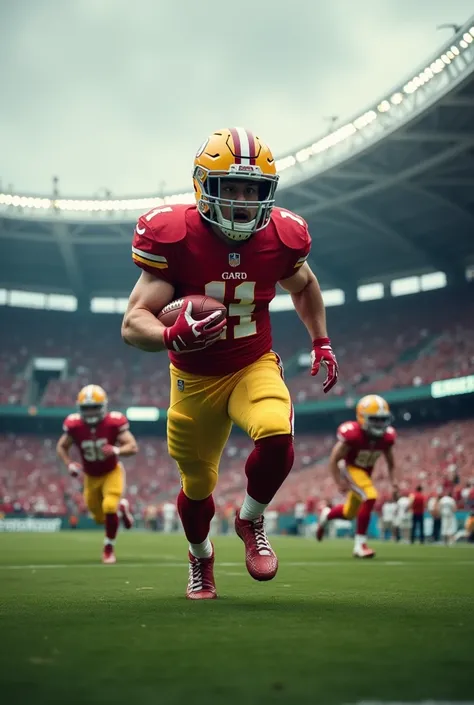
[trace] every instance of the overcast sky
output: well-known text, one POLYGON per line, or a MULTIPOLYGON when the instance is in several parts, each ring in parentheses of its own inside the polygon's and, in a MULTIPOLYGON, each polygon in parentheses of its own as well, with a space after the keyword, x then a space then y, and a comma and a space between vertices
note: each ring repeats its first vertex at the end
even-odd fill
POLYGON ((312 141, 327 129, 327 117, 334 115, 346 120, 391 90, 450 37, 450 30, 436 30, 438 23, 464 23, 474 11, 473 0, 283 0, 17 0, 0 0, 0 180, 4 191, 12 183, 17 192, 49 193, 52 175, 59 175, 62 195, 92 196, 105 186, 116 196, 156 193, 165 181, 165 191, 189 190, 193 155, 209 133, 224 126, 243 125, 259 134, 279 157, 312 141))

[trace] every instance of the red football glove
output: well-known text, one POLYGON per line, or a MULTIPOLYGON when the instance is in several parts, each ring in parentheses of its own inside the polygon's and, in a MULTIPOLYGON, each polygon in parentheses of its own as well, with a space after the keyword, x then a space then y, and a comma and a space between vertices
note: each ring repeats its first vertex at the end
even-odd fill
POLYGON ((101 448, 102 455, 106 458, 108 458, 115 455, 119 456, 119 448, 114 446, 110 444, 104 444, 101 448))
POLYGON ((216 321, 221 315, 221 311, 216 311, 212 313, 203 320, 197 321, 192 318, 192 303, 190 300, 181 311, 177 319, 173 325, 165 329, 163 333, 163 340, 166 347, 176 353, 188 353, 203 349, 215 342, 221 337, 222 331, 226 324, 226 318, 216 323, 216 321))
POLYGON ((75 462, 71 462, 68 466, 68 471, 71 476, 72 477, 77 478, 80 474, 82 470, 82 466, 79 463, 75 462))
POLYGON ((319 371, 321 363, 326 367, 326 378, 323 384, 323 390, 326 394, 337 382, 339 369, 335 355, 332 349, 330 339, 326 337, 313 339, 313 349, 311 353, 311 360, 312 364, 311 371, 311 375, 315 376, 319 371))

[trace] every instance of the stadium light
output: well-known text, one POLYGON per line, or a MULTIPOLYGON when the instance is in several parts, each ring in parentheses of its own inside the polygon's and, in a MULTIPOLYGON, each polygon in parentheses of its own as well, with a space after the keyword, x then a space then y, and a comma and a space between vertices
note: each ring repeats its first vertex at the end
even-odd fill
POLYGON ((78 306, 78 302, 76 297, 72 295, 56 294, 48 294, 46 300, 45 307, 50 310, 65 311, 70 311, 68 312, 76 311, 78 306))
POLYGON ((377 107, 378 111, 382 113, 386 112, 390 110, 391 106, 390 102, 387 100, 383 100, 377 107))
POLYGON ((417 276, 412 276, 396 279, 391 281, 390 285, 391 293, 393 297, 412 294, 420 292, 420 278, 417 276))
POLYGON ((324 303, 326 307, 331 306, 343 305, 345 302, 345 292, 340 289, 332 289, 332 290, 321 291, 324 303))
POLYGON ((474 375, 471 375, 463 377, 444 380, 436 381, 431 384, 431 396, 434 398, 442 398, 448 396, 456 396, 458 395, 474 393, 474 375))
POLYGON ((35 309, 44 309, 46 305, 46 294, 39 292, 16 290, 10 290, 8 304, 13 307, 17 307, 35 309))
POLYGON ((126 417, 131 421, 140 421, 155 422, 159 420, 160 416, 160 409, 156 407, 129 407, 126 411, 126 417))
POLYGON ((364 285, 360 285, 357 289, 357 296, 358 300, 362 302, 367 301, 380 299, 384 297, 384 287, 383 283, 379 282, 374 282, 369 284, 364 285))
POLYGON ((92 313, 116 313, 116 299, 112 297, 93 297, 90 302, 90 309, 92 313))
POLYGON ((447 286, 447 278, 445 273, 441 271, 437 271, 422 275, 420 278, 421 290, 426 291, 443 288, 447 286))

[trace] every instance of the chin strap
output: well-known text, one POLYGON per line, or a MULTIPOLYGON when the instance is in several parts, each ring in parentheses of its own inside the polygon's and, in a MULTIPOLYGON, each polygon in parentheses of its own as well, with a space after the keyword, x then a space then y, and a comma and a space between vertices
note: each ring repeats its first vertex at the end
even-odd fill
POLYGON ((256 219, 245 223, 236 223, 232 224, 232 221, 224 218, 221 211, 220 206, 215 205, 216 213, 219 226, 224 234, 230 239, 236 241, 241 241, 248 240, 255 231, 256 219))

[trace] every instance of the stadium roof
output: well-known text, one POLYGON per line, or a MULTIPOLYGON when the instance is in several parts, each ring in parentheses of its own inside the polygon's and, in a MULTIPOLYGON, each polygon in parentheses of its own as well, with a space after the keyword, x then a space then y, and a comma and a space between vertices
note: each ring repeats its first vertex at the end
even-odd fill
MULTIPOLYGON (((407 274, 440 270, 458 277, 474 259, 474 27, 468 24, 429 62, 369 110, 310 145, 278 161, 282 177, 277 203, 307 218, 313 238, 312 263, 324 289, 339 288, 349 290, 361 283, 386 280, 407 274)), ((63 199, 61 209, 51 200, 43 210, 38 198, 0 194, 4 209, 0 216, 0 286, 45 291, 70 292, 80 297, 95 295, 124 296, 129 292, 138 274, 130 259, 130 246, 136 215, 131 202, 124 202, 112 210, 101 201, 102 214, 78 213, 76 202, 63 199)), ((153 197, 143 210, 164 201, 153 197)))

